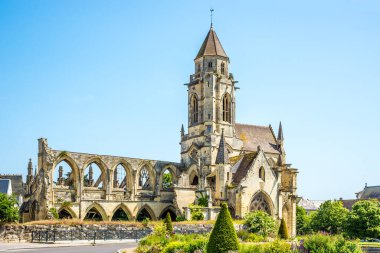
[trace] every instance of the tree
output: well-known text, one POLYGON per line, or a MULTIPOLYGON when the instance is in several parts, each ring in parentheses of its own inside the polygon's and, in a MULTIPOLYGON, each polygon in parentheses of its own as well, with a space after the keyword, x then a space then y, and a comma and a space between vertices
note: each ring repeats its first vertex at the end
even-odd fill
POLYGON ((318 231, 323 231, 335 234, 342 232, 345 223, 347 219, 348 209, 344 208, 341 201, 327 201, 323 203, 312 217, 311 223, 313 230, 318 231))
POLYGON ((171 217, 169 212, 168 211, 164 221, 166 227, 166 231, 171 235, 173 234, 173 229, 171 217))
POLYGON ((347 220, 346 233, 353 237, 357 237, 363 239, 367 237, 374 238, 380 238, 380 202, 376 200, 363 200, 355 203, 352 207, 352 211, 348 215, 347 220))
POLYGON ((285 221, 283 217, 281 220, 281 221, 278 233, 279 237, 283 239, 289 239, 289 235, 287 226, 285 221))
POLYGON ((257 233, 265 237, 269 235, 274 234, 276 229, 276 221, 269 214, 261 210, 259 211, 252 212, 246 215, 245 220, 245 225, 247 225, 249 231, 253 233, 257 233))
POLYGON ((9 196, 3 193, 0 193, 0 223, 11 222, 13 222, 18 221, 19 217, 19 213, 16 200, 13 196, 9 196))
POLYGON ((307 215, 306 210, 302 207, 297 205, 296 210, 296 230, 298 235, 303 235, 308 234, 312 232, 310 225, 311 219, 310 220, 310 216, 307 215))
POLYGON ((228 210, 227 204, 223 202, 221 205, 221 209, 213 229, 211 233, 209 241, 207 245, 207 253, 224 253, 230 251, 238 251, 238 241, 235 229, 232 220, 231 216, 228 210))

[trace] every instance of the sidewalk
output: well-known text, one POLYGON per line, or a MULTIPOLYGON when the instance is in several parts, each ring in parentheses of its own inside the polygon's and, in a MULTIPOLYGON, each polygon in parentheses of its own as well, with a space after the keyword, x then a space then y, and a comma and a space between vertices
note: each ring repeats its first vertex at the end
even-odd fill
MULTIPOLYGON (((5 252, 15 250, 31 249, 46 248, 67 247, 93 245, 93 241, 81 240, 78 240, 74 241, 57 241, 54 243, 6 243, 0 242, 0 252, 5 252)), ((135 243, 137 244, 135 240, 131 239, 128 239, 124 240, 106 240, 108 241, 98 240, 96 241, 96 245, 108 244, 127 243, 135 243)))

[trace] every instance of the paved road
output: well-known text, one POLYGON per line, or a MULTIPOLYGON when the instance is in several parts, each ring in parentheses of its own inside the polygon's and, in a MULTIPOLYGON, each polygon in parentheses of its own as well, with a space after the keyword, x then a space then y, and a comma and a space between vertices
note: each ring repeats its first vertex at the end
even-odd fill
POLYGON ((83 253, 87 252, 92 253, 114 253, 118 251, 116 250, 123 249, 134 249, 137 245, 137 243, 118 243, 114 244, 99 244, 94 246, 88 245, 82 245, 65 247, 55 246, 57 247, 41 248, 34 248, 14 249, 8 250, 5 252, 20 253, 29 253, 27 252, 36 253, 80 253, 78 252, 83 253))

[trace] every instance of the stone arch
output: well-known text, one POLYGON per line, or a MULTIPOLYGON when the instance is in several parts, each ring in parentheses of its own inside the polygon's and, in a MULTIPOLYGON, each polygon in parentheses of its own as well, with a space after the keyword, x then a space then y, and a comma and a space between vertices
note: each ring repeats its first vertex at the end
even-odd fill
POLYGON ((177 214, 176 210, 174 206, 169 206, 165 208, 164 208, 159 216, 159 219, 165 219, 165 218, 168 212, 170 214, 171 218, 172 221, 176 221, 177 215, 177 214))
POLYGON ((76 182, 79 182, 80 175, 80 171, 78 165, 74 159, 66 152, 61 152, 58 156, 58 157, 54 162, 52 166, 51 173, 50 177, 51 185, 53 185, 54 175, 56 168, 61 162, 65 162, 71 169, 74 174, 74 188, 77 188, 78 183, 76 182))
POLYGON ((108 169, 107 165, 97 156, 95 156, 90 158, 84 163, 82 171, 82 183, 84 186, 84 179, 87 167, 88 167, 92 164, 96 164, 99 168, 101 173, 101 175, 100 175, 103 181, 103 185, 102 188, 105 189, 106 189, 109 183, 109 179, 108 172, 107 174, 108 169))
POLYGON ((119 204, 114 210, 112 213, 111 218, 111 220, 126 220, 131 221, 133 216, 132 215, 129 209, 128 208, 128 207, 123 204, 119 204), (127 219, 118 219, 116 216, 118 211, 123 211, 126 216, 127 219))
POLYGON ((153 211, 149 205, 146 204, 142 206, 136 214, 136 219, 137 221, 141 221, 145 218, 149 218, 151 220, 157 220, 155 215, 153 211))
POLYGON ((291 235, 292 218, 292 215, 291 210, 288 204, 289 203, 285 203, 282 208, 282 217, 285 221, 287 226, 289 236, 290 235, 291 235))
POLYGON ((103 221, 107 221, 108 219, 108 217, 105 210, 104 209, 99 203, 95 202, 96 203, 91 204, 86 210, 84 218, 83 218, 84 220, 89 219, 90 219, 91 221, 92 217, 87 217, 90 211, 96 212, 100 215, 100 219, 103 221))
MULTIPOLYGON (((119 184, 119 188, 125 188, 132 191, 134 179, 133 176, 133 170, 131 164, 124 159, 120 159, 111 167, 111 171, 114 173, 117 167, 120 165, 124 168, 126 179, 125 185, 123 185, 123 182, 118 182, 119 184)), ((115 181, 115 177, 112 183, 113 187, 114 188, 118 188, 114 186, 115 181)), ((116 176, 114 174, 112 175, 116 176)))
POLYGON ((154 189, 155 179, 155 175, 153 167, 149 163, 145 162, 139 167, 139 168, 136 175, 138 175, 136 177, 138 188, 139 189, 148 190, 152 190, 154 189), (148 178, 146 180, 142 180, 146 172, 147 174, 148 178), (145 172, 144 170, 146 170, 147 171, 145 172))
POLYGON ((175 184, 176 185, 178 182, 178 178, 176 174, 176 167, 173 165, 168 165, 164 166, 161 172, 160 182, 160 186, 162 190, 172 190, 175 184), (165 172, 169 172, 171 177, 171 185, 164 186, 164 178, 165 174, 168 174, 165 172))
POLYGON ((250 204, 249 210, 252 211, 256 211, 261 210, 266 212, 272 216, 274 215, 274 206, 272 201, 270 197, 266 192, 262 191, 257 191, 253 196, 251 199, 250 204))
POLYGON ((198 185, 199 181, 199 176, 197 170, 196 165, 192 165, 190 168, 188 173, 189 177, 189 185, 196 186, 198 185))
POLYGON ((58 210, 59 219, 72 219, 77 218, 77 216, 73 210, 69 207, 63 207, 58 210), (69 216, 71 217, 68 217, 69 216))

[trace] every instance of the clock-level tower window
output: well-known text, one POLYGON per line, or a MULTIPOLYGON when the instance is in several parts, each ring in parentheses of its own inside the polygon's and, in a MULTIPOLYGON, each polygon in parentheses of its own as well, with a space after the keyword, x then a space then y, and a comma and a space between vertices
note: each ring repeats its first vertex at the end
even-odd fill
POLYGON ((208 67, 211 68, 213 67, 213 64, 210 60, 210 62, 208 62, 208 67))

